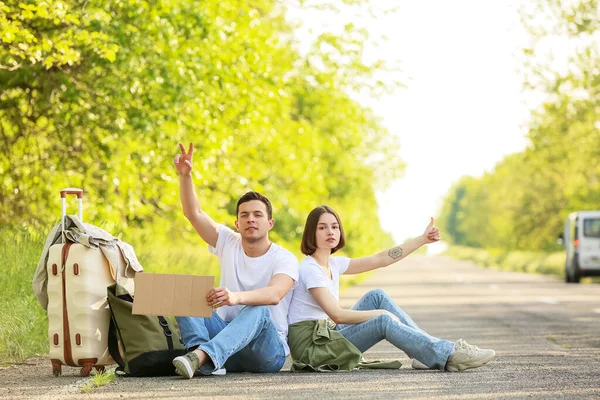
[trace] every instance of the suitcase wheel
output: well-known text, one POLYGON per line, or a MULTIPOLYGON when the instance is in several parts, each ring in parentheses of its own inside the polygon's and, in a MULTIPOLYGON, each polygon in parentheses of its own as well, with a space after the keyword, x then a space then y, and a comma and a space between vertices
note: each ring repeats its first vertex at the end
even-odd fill
POLYGON ((80 372, 80 375, 83 376, 88 376, 90 373, 92 369, 93 365, 92 363, 84 363, 83 367, 80 372))
POLYGON ((61 375, 61 362, 57 360, 51 360, 52 364, 52 371, 54 376, 57 377, 61 375))

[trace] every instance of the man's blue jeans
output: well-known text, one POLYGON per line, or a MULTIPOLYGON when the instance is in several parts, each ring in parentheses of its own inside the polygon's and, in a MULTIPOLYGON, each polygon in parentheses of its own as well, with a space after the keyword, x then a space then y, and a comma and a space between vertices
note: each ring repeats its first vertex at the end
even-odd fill
POLYGON ((206 353, 211 359, 200 367, 199 371, 207 375, 220 368, 225 367, 228 372, 278 372, 284 364, 286 357, 284 347, 279 338, 276 327, 266 306, 245 306, 231 322, 224 322, 214 310, 211 318, 183 317, 176 318, 180 328, 185 347, 189 350, 198 348, 206 353))
POLYGON ((396 322, 390 315, 381 315, 358 324, 339 325, 336 329, 362 352, 364 352, 385 338, 396 347, 405 352, 409 357, 414 358, 431 368, 444 370, 448 357, 454 350, 454 343, 447 340, 439 339, 431 336, 419 328, 409 315, 396 305, 390 297, 381 289, 374 289, 365 294, 352 309, 357 310, 373 310, 380 309, 389 311, 400 319, 401 323, 396 322))

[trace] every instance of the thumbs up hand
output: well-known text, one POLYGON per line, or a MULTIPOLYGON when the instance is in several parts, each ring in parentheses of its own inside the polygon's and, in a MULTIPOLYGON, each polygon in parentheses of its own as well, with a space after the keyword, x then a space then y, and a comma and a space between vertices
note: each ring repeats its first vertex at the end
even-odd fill
POLYGON ((434 219, 432 216, 431 219, 422 236, 425 240, 426 243, 432 243, 436 242, 440 240, 440 233, 439 228, 435 227, 434 224, 434 219))

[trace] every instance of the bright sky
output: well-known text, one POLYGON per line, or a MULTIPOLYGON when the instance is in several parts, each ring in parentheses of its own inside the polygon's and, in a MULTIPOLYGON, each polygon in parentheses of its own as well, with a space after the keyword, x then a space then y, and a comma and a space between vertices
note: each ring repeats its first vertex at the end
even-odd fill
POLYGON ((407 164, 404 177, 391 185, 388 191, 378 194, 381 221, 385 230, 392 233, 397 243, 422 233, 431 216, 437 215, 444 196, 454 182, 464 175, 478 176, 490 169, 507 154, 523 150, 527 143, 523 126, 529 115, 521 89, 521 79, 518 73, 518 49, 526 44, 526 35, 521 27, 517 10, 520 0, 411 0, 381 1, 373 0, 374 4, 400 5, 398 12, 373 21, 359 16, 343 15, 334 19, 321 12, 291 10, 289 17, 302 21, 303 27, 296 33, 300 42, 309 42, 314 35, 308 29, 318 32, 324 24, 329 29, 350 21, 368 28, 372 38, 387 34, 388 40, 370 51, 367 56, 401 62, 401 80, 408 88, 398 90, 395 94, 376 101, 360 99, 364 104, 372 107, 392 133, 398 135, 401 143, 400 156, 407 164))

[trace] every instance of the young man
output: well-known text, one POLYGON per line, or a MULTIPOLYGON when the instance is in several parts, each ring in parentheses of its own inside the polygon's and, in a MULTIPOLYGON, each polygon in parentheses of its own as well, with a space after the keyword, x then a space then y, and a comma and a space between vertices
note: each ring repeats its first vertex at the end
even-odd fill
POLYGON ((175 157, 174 163, 179 175, 181 200, 184 214, 204 241, 209 245, 209 251, 219 257, 221 269, 220 287, 211 290, 207 297, 208 304, 218 310, 209 318, 177 317, 184 343, 189 353, 173 360, 177 373, 191 379, 196 371, 206 375, 222 373, 223 367, 233 372, 276 372, 281 369, 289 352, 287 341, 287 315, 291 294, 290 290, 298 279, 298 261, 292 253, 269 241, 268 234, 274 223, 271 204, 267 198, 256 192, 248 192, 239 199, 236 210, 237 218, 235 222, 237 233, 223 225, 218 225, 201 208, 194 189, 191 175, 193 152, 193 142, 186 153, 185 147, 180 143, 181 153, 175 157))

